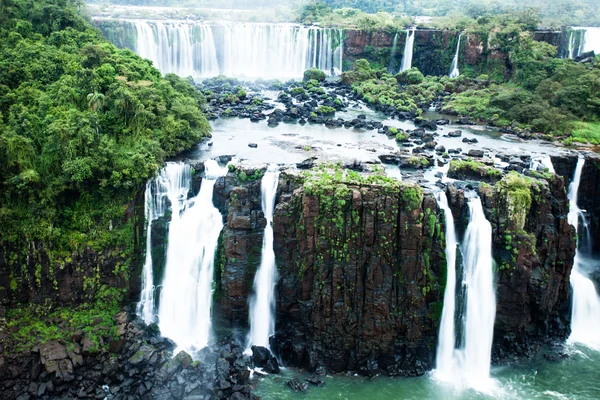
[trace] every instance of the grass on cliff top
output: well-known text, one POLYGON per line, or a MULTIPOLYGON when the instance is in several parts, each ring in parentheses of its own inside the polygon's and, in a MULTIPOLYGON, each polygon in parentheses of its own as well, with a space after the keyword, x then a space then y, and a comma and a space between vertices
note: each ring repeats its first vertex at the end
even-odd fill
POLYGON ((7 310, 6 323, 6 331, 14 343, 16 351, 27 351, 50 340, 61 340, 68 344, 72 343, 71 335, 76 331, 80 331, 88 336, 94 344, 92 351, 98 351, 106 342, 101 342, 100 338, 114 339, 117 335, 114 317, 120 310, 123 297, 123 290, 104 286, 99 291, 96 298, 90 302, 86 302, 74 307, 65 306, 56 308, 48 304, 29 304, 7 310))
POLYGON ((533 181, 532 179, 514 171, 509 171, 494 187, 494 189, 506 203, 509 218, 513 223, 518 231, 524 228, 526 218, 532 204, 532 187, 533 181))
POLYGON ((583 143, 588 143, 595 145, 600 145, 600 123, 582 122, 574 122, 574 129, 572 133, 573 141, 583 143))
POLYGON ((423 191, 421 187, 415 184, 408 184, 393 178, 386 176, 383 168, 377 168, 373 173, 367 174, 361 174, 355 171, 343 168, 338 164, 321 164, 302 174, 305 192, 309 195, 319 195, 326 191, 344 186, 351 185, 380 187, 386 189, 390 189, 400 194, 402 200, 406 202, 409 208, 414 209, 420 207, 423 199, 423 191))
POLYGON ((449 172, 471 172, 479 174, 483 178, 499 179, 501 175, 501 171, 493 167, 488 166, 481 162, 475 161, 469 158, 463 160, 451 160, 449 167, 449 172))

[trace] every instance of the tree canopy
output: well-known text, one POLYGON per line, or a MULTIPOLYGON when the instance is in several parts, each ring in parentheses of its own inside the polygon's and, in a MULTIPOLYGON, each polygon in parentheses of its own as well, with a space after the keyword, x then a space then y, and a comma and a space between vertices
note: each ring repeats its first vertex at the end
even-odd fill
POLYGON ((78 12, 83 3, 76 0, 2 0, 0 11, 0 243, 11 242, 22 247, 36 240, 46 241, 51 249, 71 251, 79 246, 125 244, 133 238, 123 232, 127 225, 124 216, 127 205, 147 180, 154 175, 167 157, 189 148, 210 132, 210 126, 199 108, 205 99, 188 82, 174 75, 163 76, 149 61, 142 59, 129 50, 116 49, 78 12))

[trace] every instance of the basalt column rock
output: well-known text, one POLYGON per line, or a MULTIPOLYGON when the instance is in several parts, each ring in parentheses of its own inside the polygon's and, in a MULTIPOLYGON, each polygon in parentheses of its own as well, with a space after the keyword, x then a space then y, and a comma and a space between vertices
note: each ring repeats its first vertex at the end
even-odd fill
POLYGON ((214 203, 224 216, 225 224, 220 238, 215 267, 216 292, 214 317, 223 327, 246 327, 248 323, 248 300, 251 294, 254 277, 261 260, 261 252, 264 228, 266 223, 261 208, 261 178, 264 171, 255 169, 250 170, 234 169, 224 177, 217 180, 214 191, 214 203))
POLYGON ((569 308, 569 277, 573 264, 576 242, 574 229, 568 224, 567 216, 569 208, 564 179, 556 174, 546 179, 528 178, 513 172, 507 175, 493 187, 480 184, 479 193, 482 198, 487 219, 492 223, 493 235, 492 250, 497 272, 497 312, 495 325, 494 354, 496 360, 515 355, 533 355, 541 343, 553 339, 566 337, 567 329, 564 320, 569 308))
POLYGON ((434 198, 428 195, 423 197, 421 189, 402 185, 393 186, 318 182, 303 182, 289 175, 281 174, 280 195, 274 216, 275 250, 280 276, 278 289, 276 349, 287 365, 303 366, 312 370, 323 367, 334 372, 352 370, 368 376, 380 372, 392 375, 420 376, 433 365, 445 272, 443 227, 439 222, 440 211, 434 198))

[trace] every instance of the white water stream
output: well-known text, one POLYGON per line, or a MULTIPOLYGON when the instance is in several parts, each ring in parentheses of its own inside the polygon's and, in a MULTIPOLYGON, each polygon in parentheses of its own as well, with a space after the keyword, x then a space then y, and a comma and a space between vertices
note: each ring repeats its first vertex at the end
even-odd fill
POLYGON ((415 28, 411 28, 406 30, 407 38, 406 36, 405 46, 400 72, 406 71, 412 67, 412 62, 414 47, 414 42, 415 38, 416 30, 415 28))
POLYGON ((573 180, 570 185, 568 194, 570 205, 568 219, 570 224, 575 227, 578 234, 578 245, 570 278, 572 290, 572 309, 571 334, 568 339, 568 343, 578 343, 596 350, 600 350, 600 299, 594 284, 587 276, 586 272, 595 261, 590 258, 586 258, 582 250, 590 241, 588 229, 583 210, 578 207, 578 194, 585 158, 579 158, 573 180), (580 220, 583 227, 584 233, 579 230, 580 220))
MULTIPOLYGON (((189 199, 184 198, 190 185, 180 191, 175 191, 168 194, 172 207, 172 217, 169 229, 165 274, 163 281, 158 315, 161 333, 175 341, 180 349, 193 352, 207 346, 211 330, 211 310, 212 304, 214 259, 220 233, 223 227, 222 215, 213 205, 213 189, 217 178, 226 174, 227 168, 220 167, 214 159, 205 162, 205 175, 198 195, 189 199)), ((175 164, 184 172, 177 172, 191 177, 189 165, 175 164)))
POLYGON ((449 75, 450 78, 456 78, 460 76, 460 72, 458 67, 459 55, 462 33, 459 36, 456 50, 452 63, 449 75))
POLYGON ((261 182, 261 196, 262 210, 266 220, 266 224, 264 232, 261 263, 254 280, 254 294, 250 302, 250 313, 249 318, 251 327, 248 338, 247 353, 253 345, 269 348, 269 339, 275 332, 275 288, 277 280, 277 271, 273 246, 274 236, 272 223, 279 177, 279 168, 272 163, 268 168, 261 182))
MULTIPOLYGON (((462 317, 462 329, 463 335, 460 348, 454 346, 455 337, 454 316, 455 301, 449 266, 448 271, 448 281, 444 298, 445 302, 442 317, 438 350, 437 368, 434 372, 434 377, 442 381, 450 382, 459 387, 468 387, 483 392, 491 392, 495 385, 494 380, 490 378, 491 354, 496 306, 492 252, 492 229, 484 214, 480 198, 470 198, 469 203, 470 221, 467 227, 462 246, 464 273, 462 284, 465 295, 466 308, 462 317)), ((457 247, 451 233, 447 237, 446 250, 451 252, 447 256, 450 260, 456 257, 456 252, 450 249, 457 247)), ((445 213, 450 212, 442 196, 441 205, 445 213)), ((447 225, 446 235, 451 226, 447 225)))

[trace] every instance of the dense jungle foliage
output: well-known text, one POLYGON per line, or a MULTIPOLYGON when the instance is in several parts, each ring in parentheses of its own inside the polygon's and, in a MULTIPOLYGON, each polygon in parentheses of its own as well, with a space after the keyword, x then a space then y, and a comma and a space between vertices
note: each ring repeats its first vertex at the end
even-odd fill
POLYGON ((563 25, 600 26, 600 17, 597 0, 534 0, 526 2, 515 0, 460 0, 456 1, 444 0, 401 0, 397 1, 385 0, 317 0, 305 4, 307 9, 319 9, 322 15, 324 11, 331 13, 336 9, 353 9, 372 14, 383 12, 389 13, 399 16, 421 16, 444 17, 456 20, 465 18, 474 19, 487 15, 497 15, 519 13, 533 8, 538 11, 544 26, 553 26, 558 27, 563 25))
POLYGON ((83 4, 76 0, 2 0, 0 11, 0 244, 13 250, 7 255, 9 262, 18 265, 35 243, 41 243, 49 253, 51 264, 57 264, 70 257, 72 251, 86 247, 94 249, 121 248, 127 254, 133 239, 131 221, 124 218, 127 207, 146 180, 155 174, 166 158, 192 146, 209 133, 210 127, 199 108, 204 99, 189 83, 172 74, 164 78, 150 63, 128 50, 118 49, 103 38, 78 11, 83 4))

